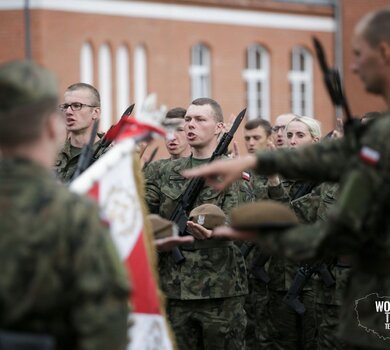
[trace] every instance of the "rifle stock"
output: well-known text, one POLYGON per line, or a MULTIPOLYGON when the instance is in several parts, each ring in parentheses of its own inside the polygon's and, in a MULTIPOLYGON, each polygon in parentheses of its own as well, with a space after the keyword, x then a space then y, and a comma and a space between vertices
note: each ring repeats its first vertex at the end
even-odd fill
POLYGON ((330 272, 328 265, 324 261, 320 261, 311 265, 300 266, 289 289, 283 300, 285 303, 293 309, 300 315, 304 314, 305 310, 306 310, 304 304, 298 299, 304 287, 314 273, 318 273, 326 287, 329 288, 335 285, 336 281, 330 272))

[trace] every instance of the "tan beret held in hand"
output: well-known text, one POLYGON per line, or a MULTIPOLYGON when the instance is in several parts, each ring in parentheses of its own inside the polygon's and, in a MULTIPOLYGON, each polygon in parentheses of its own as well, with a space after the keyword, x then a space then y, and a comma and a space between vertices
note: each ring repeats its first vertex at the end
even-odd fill
POLYGON ((211 230, 218 226, 226 225, 226 216, 222 209, 217 206, 213 204, 204 204, 195 208, 190 212, 189 216, 189 220, 201 225, 206 228, 211 230))
POLYGON ((251 231, 262 230, 272 230, 279 229, 283 230, 299 224, 298 220, 294 212, 287 206, 275 201, 269 200, 260 201, 251 203, 247 203, 236 208, 232 209, 230 217, 231 217, 231 225, 234 229, 251 231))
POLYGON ((157 239, 169 237, 178 235, 177 234, 177 228, 176 224, 168 220, 163 218, 156 214, 152 214, 148 215, 148 217, 152 225, 153 234, 156 240, 157 239))

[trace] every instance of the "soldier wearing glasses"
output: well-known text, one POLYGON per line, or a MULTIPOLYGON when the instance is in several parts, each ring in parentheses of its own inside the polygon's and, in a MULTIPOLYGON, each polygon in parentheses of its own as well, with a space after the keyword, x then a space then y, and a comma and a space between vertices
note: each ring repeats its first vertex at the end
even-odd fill
MULTIPOLYGON (((68 133, 67 139, 58 156, 55 166, 58 178, 65 183, 71 180, 76 169, 82 148, 89 141, 93 127, 95 121, 100 119, 101 108, 100 107, 100 96, 98 91, 91 85, 83 83, 77 83, 68 87, 64 94, 64 103, 59 106, 60 111, 62 112, 65 119, 66 128, 68 133)), ((102 133, 97 133, 93 149, 96 150, 103 135, 102 133)), ((103 150, 95 156, 95 161, 104 152, 103 150)))

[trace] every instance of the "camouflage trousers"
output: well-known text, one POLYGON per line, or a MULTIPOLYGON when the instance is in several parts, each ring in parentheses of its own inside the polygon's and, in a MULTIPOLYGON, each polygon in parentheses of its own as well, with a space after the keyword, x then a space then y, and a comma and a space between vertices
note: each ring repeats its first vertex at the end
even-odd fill
POLYGON ((314 292, 310 290, 302 291, 300 300, 304 303, 306 310, 303 316, 299 315, 289 306, 284 303, 283 299, 286 293, 285 291, 269 291, 269 309, 267 326, 267 330, 272 343, 268 348, 275 350, 308 350, 317 349, 316 338, 316 324, 314 298, 314 292))
POLYGON ((322 304, 316 303, 316 315, 318 331, 318 350, 326 350, 330 349, 339 350, 344 350, 348 349, 347 345, 337 336, 339 323, 340 323, 340 306, 336 305, 332 305, 322 304))
POLYGON ((266 284, 254 278, 248 278, 248 285, 249 293, 246 297, 244 306, 247 316, 247 325, 245 338, 246 340, 246 350, 250 350, 269 349, 269 341, 270 341, 267 330, 268 310, 268 293, 266 284))
POLYGON ((240 350, 245 349, 245 341, 246 315, 243 307, 244 301, 244 297, 231 297, 227 298, 194 300, 183 300, 167 299, 167 314, 173 330, 179 350, 240 350))
POLYGON ((338 337, 338 330, 340 323, 340 315, 342 302, 345 292, 349 277, 350 269, 348 266, 342 266, 336 265, 332 267, 331 272, 335 279, 335 285, 331 287, 326 287, 320 277, 314 279, 312 285, 316 295, 316 314, 318 333, 318 349, 321 350, 333 349, 338 350, 345 350, 350 348, 338 337))

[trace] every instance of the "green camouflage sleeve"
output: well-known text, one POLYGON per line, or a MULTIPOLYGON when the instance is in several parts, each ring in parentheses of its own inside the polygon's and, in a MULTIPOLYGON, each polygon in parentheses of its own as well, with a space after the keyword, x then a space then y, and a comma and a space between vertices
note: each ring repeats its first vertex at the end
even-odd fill
POLYGON ((239 183, 239 194, 238 203, 239 205, 242 204, 255 201, 254 200, 254 190, 252 186, 249 182, 244 180, 240 180, 239 183))
POLYGON ((347 163, 349 151, 354 145, 355 140, 352 137, 346 138, 335 140, 325 140, 314 145, 306 146, 296 149, 283 149, 275 151, 261 151, 257 153, 257 166, 256 170, 259 174, 272 175, 277 173, 288 179, 314 180, 321 181, 338 181, 341 173, 347 163))
MULTIPOLYGON (((73 237, 73 259, 72 263, 75 291, 72 300, 73 307, 71 317, 79 343, 78 349, 87 350, 126 349, 129 308, 128 302, 129 298, 129 282, 123 264, 120 260, 107 228, 102 222, 97 212, 92 209, 88 212, 82 211, 77 213, 78 219, 74 227, 75 237, 73 237)), ((77 205, 74 210, 77 212, 77 205)))
POLYGON ((159 214, 160 203, 161 193, 160 174, 159 170, 158 161, 156 161, 151 163, 146 167, 144 171, 145 187, 145 200, 148 206, 150 213, 159 214))

